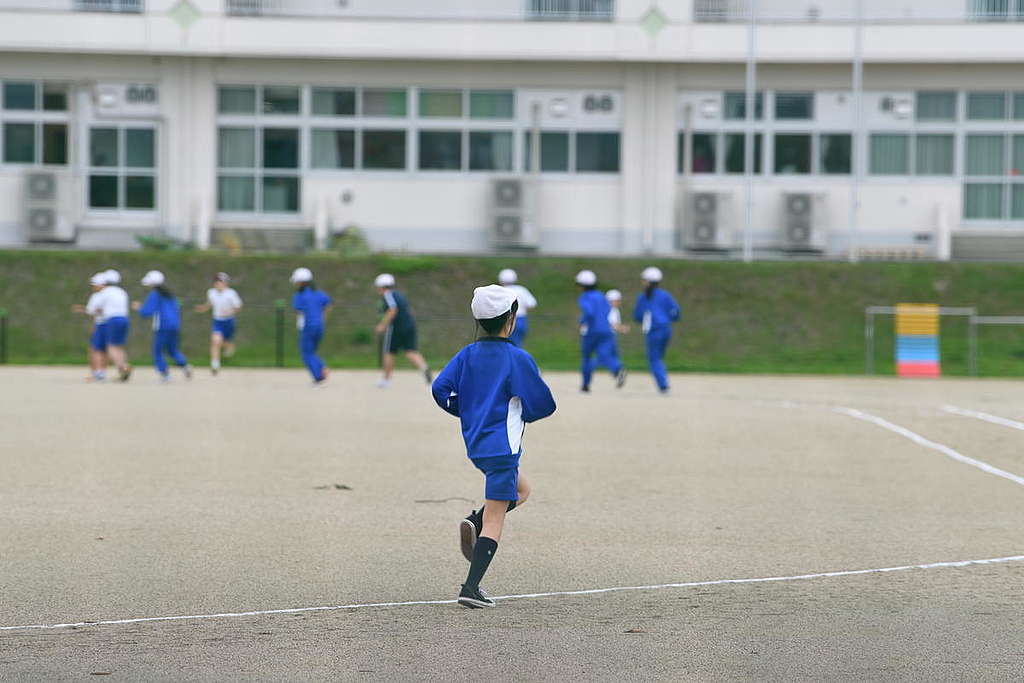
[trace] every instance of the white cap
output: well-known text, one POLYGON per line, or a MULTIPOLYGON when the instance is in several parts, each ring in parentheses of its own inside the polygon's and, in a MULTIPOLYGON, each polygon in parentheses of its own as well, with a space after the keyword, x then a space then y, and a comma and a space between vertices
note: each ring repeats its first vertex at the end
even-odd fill
POLYGON ((375 279, 374 286, 380 288, 385 288, 394 287, 396 283, 394 276, 388 273, 381 273, 375 279))
POLYGON ((594 286, 597 282, 597 276, 592 270, 583 270, 576 274, 575 281, 576 283, 583 286, 594 286))
POLYGON ((109 269, 105 271, 104 270, 103 274, 108 285, 115 285, 120 283, 121 279, 120 273, 116 270, 112 269, 109 269))
POLYGON ((622 301, 622 295, 620 291, 616 289, 610 289, 606 294, 606 299, 609 301, 622 301))
POLYGON ((313 279, 313 275, 310 269, 303 267, 299 267, 293 271, 290 277, 290 283, 298 283, 311 282, 313 279))
POLYGON ((471 304, 472 314, 476 320, 485 320, 495 318, 509 311, 517 299, 516 294, 507 288, 500 285, 493 284, 475 289, 471 304))
POLYGON ((230 276, 225 272, 219 272, 215 275, 214 279, 221 282, 228 283, 230 282, 230 276))
POLYGON ((145 274, 141 281, 141 285, 149 287, 153 287, 161 285, 165 282, 165 277, 162 272, 155 270, 151 270, 145 274))
POLYGON ((106 274, 102 272, 93 275, 90 279, 90 284, 94 286, 99 286, 106 285, 107 281, 106 274))
POLYGON ((500 271, 498 275, 498 282, 503 285, 513 284, 517 282, 518 278, 517 273, 511 269, 507 268, 500 271))
POLYGON ((661 282, 663 275, 662 271, 656 267, 647 267, 642 272, 641 277, 645 282, 652 283, 657 283, 661 282))

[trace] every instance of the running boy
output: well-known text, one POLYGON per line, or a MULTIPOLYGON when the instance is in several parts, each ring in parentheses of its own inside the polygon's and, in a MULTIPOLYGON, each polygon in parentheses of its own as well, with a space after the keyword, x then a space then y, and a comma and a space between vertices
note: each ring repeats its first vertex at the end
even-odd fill
POLYGON ((472 314, 486 335, 461 350, 446 366, 433 383, 432 394, 441 408, 460 419, 469 459, 485 476, 485 505, 460 523, 462 552, 470 562, 469 571, 458 598, 459 604, 472 608, 495 607, 495 602, 483 593, 479 585, 497 549, 506 514, 525 502, 530 492, 529 484, 518 470, 525 425, 549 416, 557 409, 551 392, 540 376, 536 363, 527 352, 514 346, 509 338, 516 325, 517 303, 515 293, 496 284, 475 289, 471 305, 472 314))
POLYGON ((393 275, 386 273, 377 276, 374 284, 382 298, 381 309, 383 316, 375 328, 378 335, 382 335, 383 363, 383 375, 376 385, 381 388, 389 387, 394 368, 396 354, 400 351, 404 351, 407 358, 419 370, 423 373, 428 385, 432 380, 432 374, 423 356, 418 352, 416 328, 408 303, 402 294, 394 289, 396 283, 393 275))
POLYGON ((118 368, 120 381, 127 382, 132 374, 132 369, 127 360, 126 344, 130 328, 129 313, 130 302, 127 292, 119 286, 121 279, 119 271, 109 269, 103 273, 105 284, 101 291, 97 308, 106 322, 106 332, 107 352, 111 362, 118 368))
POLYGON ((518 305, 518 309, 516 325, 510 338, 516 346, 522 347, 529 330, 528 317, 528 312, 537 307, 537 301, 530 291, 524 286, 517 284, 518 280, 517 272, 507 268, 500 271, 498 278, 499 284, 508 288, 516 294, 518 305))
POLYGON ((645 348, 650 370, 655 380, 660 393, 667 394, 669 390, 669 383, 663 358, 672 335, 672 324, 680 319, 680 309, 673 296, 659 286, 664 276, 658 267, 648 267, 642 272, 641 277, 645 284, 645 290, 639 294, 634 311, 634 319, 642 324, 642 328, 645 338, 645 348))
POLYGON ((236 315, 243 305, 241 298, 234 289, 229 286, 230 278, 227 273, 219 272, 213 278, 212 286, 207 292, 207 303, 196 305, 195 310, 200 313, 212 310, 210 355, 211 359, 211 373, 216 376, 221 366, 221 354, 222 348, 226 358, 233 357, 236 347, 234 341, 236 315))
POLYGON ((327 379, 329 371, 316 352, 323 336, 325 318, 332 306, 332 300, 328 295, 317 289, 313 281, 313 274, 308 268, 300 267, 293 272, 290 279, 296 290, 292 300, 293 309, 297 312, 297 325, 299 332, 299 347, 302 358, 313 379, 315 386, 322 385, 327 379))
POLYGON ((610 307, 606 298, 597 288, 597 277, 593 271, 583 270, 576 275, 576 283, 582 290, 578 300, 581 315, 579 320, 581 340, 581 352, 582 392, 588 393, 594 369, 599 365, 606 367, 615 376, 617 389, 625 384, 627 374, 625 368, 619 360, 615 338, 609 320, 610 307), (592 358, 596 354, 597 358, 596 363, 592 358))
POLYGON ((106 283, 105 274, 97 273, 90 278, 92 293, 84 306, 80 304, 72 305, 72 312, 88 314, 93 320, 93 327, 89 337, 88 356, 90 372, 89 381, 105 382, 105 374, 107 363, 106 323, 101 310, 101 292, 106 283))
POLYGON ((143 304, 133 302, 132 307, 142 318, 153 318, 153 342, 152 349, 154 365, 160 376, 161 382, 168 382, 170 378, 167 364, 164 358, 165 353, 173 359, 178 366, 182 368, 186 379, 192 379, 192 369, 179 348, 180 334, 180 305, 174 295, 165 285, 165 277, 161 271, 151 270, 141 280, 142 285, 152 290, 143 304))
POLYGON ((608 320, 614 334, 624 334, 628 333, 630 328, 622 322, 621 309, 622 293, 616 289, 610 289, 606 294, 606 298, 609 304, 610 308, 608 320))

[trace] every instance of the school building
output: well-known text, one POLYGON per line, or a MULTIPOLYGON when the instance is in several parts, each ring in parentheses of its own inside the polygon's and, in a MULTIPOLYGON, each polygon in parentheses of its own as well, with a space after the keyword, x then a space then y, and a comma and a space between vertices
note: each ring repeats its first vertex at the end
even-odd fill
POLYGON ((511 249, 570 254, 855 258, 1024 258, 1024 2, 1016 0, 0 0, 0 246, 68 244, 84 248, 133 247, 140 236, 163 236, 200 245, 287 249, 322 246, 355 225, 376 249, 477 253, 511 249))

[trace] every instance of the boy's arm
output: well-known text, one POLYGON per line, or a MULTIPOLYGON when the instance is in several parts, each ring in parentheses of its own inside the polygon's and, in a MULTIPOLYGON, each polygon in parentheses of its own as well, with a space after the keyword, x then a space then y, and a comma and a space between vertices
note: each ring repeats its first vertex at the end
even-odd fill
POLYGON ((158 300, 158 294, 154 291, 149 294, 143 304, 138 310, 138 314, 142 317, 151 317, 156 312, 158 300))
POLYGON ((293 310, 298 311, 302 310, 299 305, 299 294, 297 293, 292 296, 292 306, 293 310))
POLYGON ((529 290, 524 287, 522 291, 523 295, 523 299, 522 303, 523 307, 529 310, 537 307, 537 301, 529 290))
POLYGON ((672 295, 667 293, 670 305, 669 316, 672 321, 678 321, 681 316, 681 310, 676 301, 672 295))
POLYGON ((646 312, 646 297, 642 294, 638 296, 636 304, 634 308, 634 313, 633 317, 636 322, 642 322, 644 313, 646 312))
POLYGON ((522 418, 527 424, 549 416, 556 411, 556 405, 550 390, 541 377, 535 362, 527 353, 521 352, 518 356, 513 366, 512 383, 512 394, 520 398, 522 409, 522 418))
POLYGON ((459 417, 458 397, 456 391, 458 384, 458 379, 461 369, 461 354, 455 356, 444 368, 435 379, 431 387, 433 398, 439 407, 454 416, 459 417))

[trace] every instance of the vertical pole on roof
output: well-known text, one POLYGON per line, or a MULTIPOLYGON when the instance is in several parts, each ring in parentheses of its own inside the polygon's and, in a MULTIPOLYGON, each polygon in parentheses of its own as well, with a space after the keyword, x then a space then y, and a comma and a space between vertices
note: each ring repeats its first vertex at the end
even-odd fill
POLYGON ((757 19, 757 0, 748 0, 748 33, 745 84, 746 133, 744 137, 744 170, 746 181, 746 214, 743 244, 743 260, 750 263, 753 259, 754 182, 754 157, 756 89, 756 41, 757 19))
POLYGON ((855 264, 859 259, 859 228, 860 190, 863 167, 866 162, 867 148, 864 143, 863 122, 863 0, 855 0, 854 39, 852 64, 853 136, 851 143, 851 155, 852 173, 848 224, 849 236, 849 261, 855 264))

